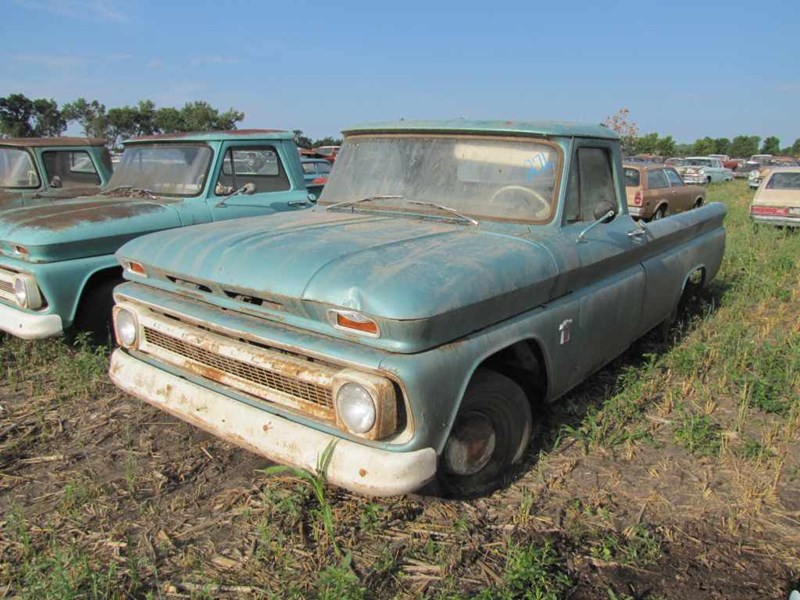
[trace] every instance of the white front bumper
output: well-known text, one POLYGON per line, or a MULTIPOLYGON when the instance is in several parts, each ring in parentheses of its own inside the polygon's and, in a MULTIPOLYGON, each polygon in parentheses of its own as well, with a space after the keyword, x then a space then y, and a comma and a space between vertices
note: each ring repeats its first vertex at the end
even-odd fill
POLYGON ((319 458, 331 442, 336 444, 326 474, 326 479, 336 485, 364 495, 383 496, 403 494, 417 490, 435 476, 437 463, 436 450, 429 448, 407 452, 393 452, 360 444, 310 428, 254 407, 152 366, 117 348, 112 355, 109 375, 113 382, 127 392, 162 410, 226 440, 277 462, 303 468, 315 473, 319 458))
POLYGON ((56 314, 32 314, 4 304, 0 304, 0 330, 23 339, 38 339, 56 336, 63 333, 63 326, 61 317, 56 314))

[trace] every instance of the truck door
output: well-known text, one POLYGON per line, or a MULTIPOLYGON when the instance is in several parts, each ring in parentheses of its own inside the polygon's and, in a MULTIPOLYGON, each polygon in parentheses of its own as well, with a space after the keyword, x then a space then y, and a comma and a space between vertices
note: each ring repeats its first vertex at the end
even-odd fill
POLYGON ((268 143, 228 143, 224 146, 221 164, 217 167, 214 180, 209 195, 209 200, 213 221, 275 213, 283 211, 296 210, 310 206, 306 189, 294 189, 283 158, 276 145, 268 143), (250 183, 253 189, 252 193, 242 193, 230 195, 250 183))
POLYGON ((599 139, 576 143, 572 157, 565 199, 561 233, 577 252, 580 266, 568 274, 566 285, 573 296, 573 317, 561 324, 559 349, 572 364, 572 383, 576 383, 608 362, 630 345, 639 333, 645 284, 644 270, 640 262, 645 238, 636 232, 642 231, 622 207, 625 200, 621 164, 615 164, 613 146, 599 139), (590 228, 599 212, 606 212, 613 207, 615 214, 613 219, 590 228))

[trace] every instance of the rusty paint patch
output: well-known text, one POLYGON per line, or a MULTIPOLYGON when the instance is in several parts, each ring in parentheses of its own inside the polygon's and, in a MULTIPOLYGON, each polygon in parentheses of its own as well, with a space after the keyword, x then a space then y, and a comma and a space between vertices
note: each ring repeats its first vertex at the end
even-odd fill
POLYGON ((53 138, 9 138, 0 140, 0 146, 29 147, 59 147, 70 146, 93 147, 101 147, 105 146, 106 140, 102 138, 61 137, 53 138))
POLYGON ((165 209, 165 204, 135 200, 123 201, 89 201, 77 204, 63 205, 47 205, 30 207, 23 211, 15 211, 6 215, 3 220, 6 224, 23 226, 40 229, 61 230, 87 223, 94 223, 127 218, 159 212, 165 209))
POLYGON ((360 468, 358 472, 360 477, 364 478, 367 474, 367 470, 363 468, 360 468))
POLYGON ((286 133, 286 130, 276 129, 243 129, 241 130, 227 130, 203 132, 180 132, 161 134, 156 134, 138 137, 128 140, 124 143, 134 143, 154 141, 166 141, 176 139, 184 139, 196 136, 204 136, 204 139, 209 139, 213 136, 218 136, 220 139, 233 136, 263 135, 265 134, 286 133))

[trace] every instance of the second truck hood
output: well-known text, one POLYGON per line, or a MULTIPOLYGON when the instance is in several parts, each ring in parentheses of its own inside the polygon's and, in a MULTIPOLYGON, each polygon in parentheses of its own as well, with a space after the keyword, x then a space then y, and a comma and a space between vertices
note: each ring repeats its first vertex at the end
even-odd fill
POLYGON ((549 251, 541 243, 492 231, 488 226, 471 226, 411 218, 332 212, 317 209, 296 213, 244 219, 135 239, 122 248, 117 257, 132 258, 167 274, 193 281, 205 281, 281 302, 281 297, 353 309, 377 318, 400 320, 425 319, 467 307, 483 307, 473 318, 492 322, 547 301, 552 295, 559 269, 549 251))
POLYGON ((0 211, 0 242, 24 245, 30 251, 30 260, 34 262, 49 262, 114 253, 123 243, 141 234, 181 226, 178 211, 167 203, 139 199, 91 198, 82 198, 40 205, 0 211))

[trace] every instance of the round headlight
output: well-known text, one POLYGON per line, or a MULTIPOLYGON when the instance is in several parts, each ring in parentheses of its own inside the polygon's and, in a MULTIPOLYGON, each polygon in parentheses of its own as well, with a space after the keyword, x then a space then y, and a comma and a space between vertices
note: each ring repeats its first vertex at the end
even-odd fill
POLYGON ((135 345, 138 335, 138 325, 135 314, 131 311, 123 308, 116 310, 115 319, 115 328, 118 342, 124 347, 131 347, 135 345))
POLYGON ((16 277, 13 282, 13 287, 16 300, 18 305, 23 308, 27 307, 28 299, 27 289, 25 283, 21 277, 16 277))
POLYGON ((43 300, 37 284, 35 278, 29 274, 21 273, 16 276, 13 281, 13 288, 16 301, 19 306, 23 308, 34 310, 41 308, 43 304, 43 300))
POLYGON ((336 397, 336 406, 338 415, 341 420, 351 432, 361 434, 368 432, 374 426, 376 419, 376 408, 373 398, 362 385, 355 383, 346 383, 340 387, 336 397))

